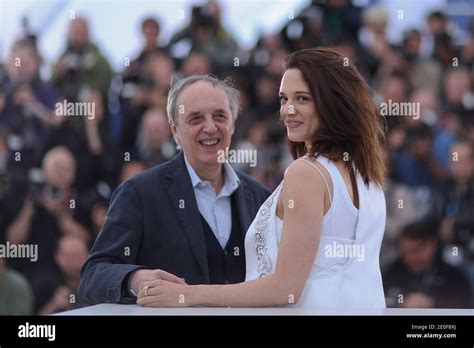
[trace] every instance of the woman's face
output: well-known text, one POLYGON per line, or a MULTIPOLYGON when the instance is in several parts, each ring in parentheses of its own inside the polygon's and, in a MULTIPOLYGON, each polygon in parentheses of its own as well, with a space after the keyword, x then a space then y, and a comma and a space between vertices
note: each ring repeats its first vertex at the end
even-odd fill
POLYGON ((311 141, 314 134, 319 125, 314 101, 309 88, 303 78, 302 72, 298 69, 287 69, 284 74, 281 81, 279 96, 281 106, 280 113, 287 129, 287 135, 291 142, 307 142, 311 141))

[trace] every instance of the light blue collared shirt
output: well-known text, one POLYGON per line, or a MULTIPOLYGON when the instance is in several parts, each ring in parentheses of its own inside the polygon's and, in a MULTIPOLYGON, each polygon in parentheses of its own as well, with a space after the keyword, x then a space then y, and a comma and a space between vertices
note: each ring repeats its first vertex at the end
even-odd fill
POLYGON ((217 197, 210 182, 201 180, 184 155, 186 165, 194 191, 199 211, 207 222, 223 249, 225 248, 230 236, 232 227, 231 196, 237 189, 240 184, 240 180, 235 172, 229 163, 223 163, 224 177, 224 184, 217 197))

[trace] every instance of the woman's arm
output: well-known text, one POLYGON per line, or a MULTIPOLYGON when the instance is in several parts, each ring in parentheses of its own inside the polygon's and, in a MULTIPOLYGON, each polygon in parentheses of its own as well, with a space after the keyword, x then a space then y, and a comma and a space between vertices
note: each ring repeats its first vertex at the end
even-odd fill
POLYGON ((324 213, 324 203, 327 190, 322 177, 304 161, 294 161, 288 169, 285 175, 282 197, 284 216, 284 224, 275 273, 264 278, 231 285, 186 285, 174 284, 162 281, 151 283, 147 289, 143 289, 139 292, 137 304, 145 306, 170 307, 192 306, 196 305, 229 307, 258 307, 289 304, 297 303, 303 290, 318 249, 324 213))

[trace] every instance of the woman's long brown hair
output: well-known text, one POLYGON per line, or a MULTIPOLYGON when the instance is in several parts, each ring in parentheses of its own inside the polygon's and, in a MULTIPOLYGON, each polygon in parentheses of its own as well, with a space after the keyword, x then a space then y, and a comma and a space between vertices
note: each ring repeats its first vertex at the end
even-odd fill
POLYGON ((382 156, 381 142, 384 138, 382 121, 372 100, 369 87, 355 67, 345 58, 331 48, 321 47, 298 51, 291 54, 284 60, 284 69, 299 69, 310 89, 315 105, 319 126, 315 133, 311 148, 306 150, 304 142, 294 142, 288 141, 293 158, 298 158, 305 154, 318 156, 322 155, 334 161, 344 160, 349 170, 353 163, 363 178, 365 183, 373 182, 384 187, 385 168, 382 156))

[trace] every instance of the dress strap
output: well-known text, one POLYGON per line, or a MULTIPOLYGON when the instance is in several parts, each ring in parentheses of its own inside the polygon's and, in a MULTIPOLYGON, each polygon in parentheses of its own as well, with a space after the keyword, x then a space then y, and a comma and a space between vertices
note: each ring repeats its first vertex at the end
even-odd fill
MULTIPOLYGON (((331 206, 332 206, 332 197, 330 188, 327 181, 325 177, 319 168, 313 163, 307 159, 303 158, 301 158, 299 159, 307 163, 317 170, 322 177, 325 183, 328 190, 329 197, 331 206)), ((333 184, 334 186, 334 183, 333 184)))

